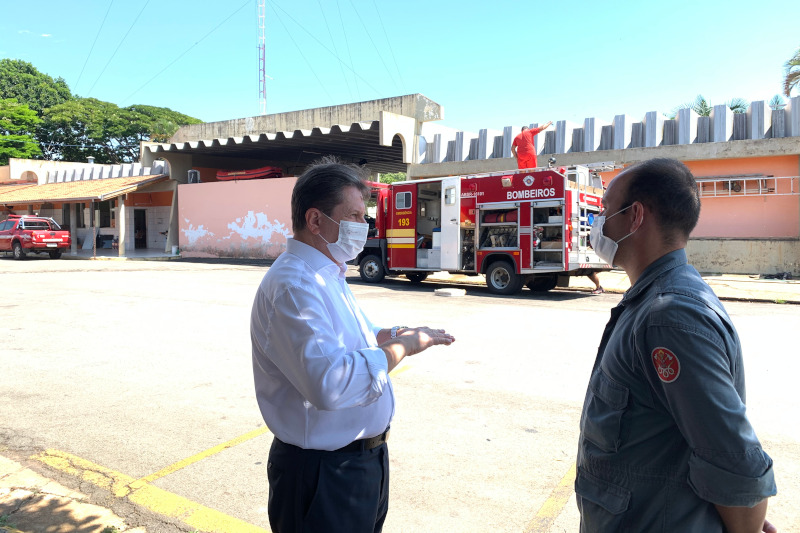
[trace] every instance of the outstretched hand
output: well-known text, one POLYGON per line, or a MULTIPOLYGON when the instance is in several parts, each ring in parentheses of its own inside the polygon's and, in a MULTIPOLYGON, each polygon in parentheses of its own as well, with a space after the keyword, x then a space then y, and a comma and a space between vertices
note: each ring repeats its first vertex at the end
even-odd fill
POLYGON ((451 334, 446 333, 444 329, 434 329, 427 327, 420 327, 416 328, 407 328, 402 330, 397 337, 404 341, 409 341, 405 344, 408 351, 405 355, 412 355, 419 353, 432 346, 439 345, 449 345, 456 340, 451 334))
POLYGON ((433 346, 440 345, 450 345, 456 340, 452 335, 447 333, 442 329, 435 329, 427 327, 416 327, 414 328, 405 328, 399 331, 395 338, 383 342, 380 346, 386 354, 390 372, 405 357, 417 354, 433 346))

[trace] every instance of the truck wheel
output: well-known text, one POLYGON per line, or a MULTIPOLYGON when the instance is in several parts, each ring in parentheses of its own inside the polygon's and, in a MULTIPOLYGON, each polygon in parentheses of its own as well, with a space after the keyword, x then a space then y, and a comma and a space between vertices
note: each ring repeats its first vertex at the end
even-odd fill
POLYGON ((360 276, 363 281, 371 283, 378 283, 382 281, 386 274, 385 269, 380 258, 375 255, 367 255, 360 261, 360 276))
POLYGON ((62 251, 60 250, 49 251, 49 255, 51 259, 58 259, 61 257, 62 253, 62 251))
POLYGON ((21 260, 25 258, 26 257, 26 253, 25 252, 22 248, 20 243, 19 242, 15 242, 12 247, 13 249, 13 258, 16 260, 21 260))
POLYGON ((518 293, 521 289, 523 280, 522 277, 515 273, 511 264, 506 261, 496 261, 490 265, 486 275, 486 282, 490 292, 503 295, 512 295, 518 293))
POLYGON ((557 284, 558 279, 556 275, 539 275, 528 281, 527 286, 531 291, 538 292, 546 292, 555 288, 557 284))
POLYGON ((428 272, 413 272, 405 274, 410 282, 415 284, 420 283, 425 280, 428 276, 428 272))

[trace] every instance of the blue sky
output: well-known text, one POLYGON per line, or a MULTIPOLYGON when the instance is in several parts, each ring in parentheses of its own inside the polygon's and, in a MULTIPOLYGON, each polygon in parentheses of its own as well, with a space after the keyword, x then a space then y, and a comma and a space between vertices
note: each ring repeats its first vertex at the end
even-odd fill
MULTIPOLYGON (((797 0, 729 1, 676 0, 668 2, 577 1, 266 0, 266 38, 267 112, 274 113, 419 93, 445 106, 445 125, 470 131, 551 120, 581 122, 590 115, 606 121, 623 112, 639 120, 648 110, 667 112, 701 94, 714 105, 735 97, 765 101, 780 92, 784 63, 800 45, 800 4, 797 0)), ((167 107, 209 122, 259 114, 257 0, 78 0, 71 2, 44 0, 33 4, 10 0, 0 0, 0 58, 23 59, 53 77, 63 77, 76 95, 93 97, 120 105, 143 104, 167 107)))

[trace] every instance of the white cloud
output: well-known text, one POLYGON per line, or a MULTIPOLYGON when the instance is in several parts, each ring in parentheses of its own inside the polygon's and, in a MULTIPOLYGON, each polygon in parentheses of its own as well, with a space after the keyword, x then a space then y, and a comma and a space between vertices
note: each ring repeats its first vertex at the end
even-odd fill
POLYGON ((50 34, 41 34, 41 37, 46 37, 44 38, 52 37, 52 35, 50 34))
POLYGON ((18 34, 27 34, 31 32, 28 30, 20 30, 19 29, 18 34))

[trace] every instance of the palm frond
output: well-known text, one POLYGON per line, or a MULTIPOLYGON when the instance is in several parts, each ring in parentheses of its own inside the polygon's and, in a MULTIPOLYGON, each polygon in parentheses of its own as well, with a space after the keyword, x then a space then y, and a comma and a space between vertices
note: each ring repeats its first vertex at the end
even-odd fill
POLYGON ((792 89, 800 84, 800 47, 795 52, 792 58, 789 59, 785 64, 784 93, 785 97, 790 97, 790 93, 792 89))
POLYGON ((698 95, 695 100, 690 107, 700 116, 710 116, 711 112, 713 109, 707 101, 702 95, 698 95))
POLYGON ((780 94, 775 94, 769 102, 769 106, 773 111, 777 111, 783 109, 786 105, 785 101, 780 94))
POLYGON ((749 105, 748 101, 742 98, 733 98, 726 103, 726 104, 733 113, 745 113, 749 105))

